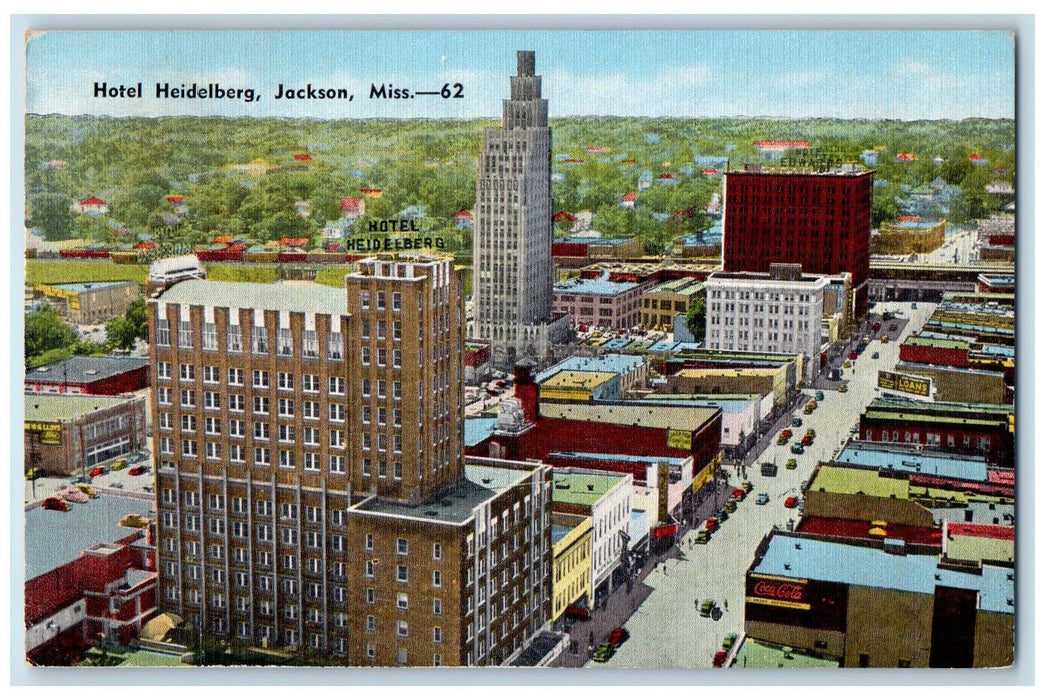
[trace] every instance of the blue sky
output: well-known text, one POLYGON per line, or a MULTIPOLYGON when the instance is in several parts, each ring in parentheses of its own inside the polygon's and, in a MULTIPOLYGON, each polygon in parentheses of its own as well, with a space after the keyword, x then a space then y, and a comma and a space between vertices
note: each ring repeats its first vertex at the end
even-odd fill
POLYGON ((1002 31, 799 31, 793 30, 625 31, 247 31, 49 32, 28 41, 26 108, 33 113, 100 114, 119 116, 203 115, 338 118, 399 117, 497 117, 515 67, 515 50, 533 49, 552 115, 699 116, 763 116, 916 119, 1013 118, 1015 106, 1015 60, 1012 34, 1002 31), (255 87, 262 99, 250 104, 235 100, 156 100, 152 96, 155 82, 255 87), (444 83, 463 83, 465 99, 447 100, 431 97, 402 101, 366 99, 371 84, 385 82, 416 90, 439 90, 444 83), (279 82, 286 86, 345 87, 356 96, 352 102, 274 100, 279 82), (138 100, 93 99, 93 82, 144 84, 146 98, 138 100))

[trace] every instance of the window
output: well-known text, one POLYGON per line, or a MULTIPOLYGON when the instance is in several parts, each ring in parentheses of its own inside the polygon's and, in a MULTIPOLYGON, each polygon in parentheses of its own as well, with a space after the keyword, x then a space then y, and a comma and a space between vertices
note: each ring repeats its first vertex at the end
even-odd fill
POLYGON ((159 413, 158 416, 157 423, 159 428, 168 430, 173 429, 173 425, 172 414, 168 413, 159 413))
POLYGON ((294 377, 291 373, 279 372, 277 376, 277 385, 280 390, 293 390, 294 386, 294 377))
POLYGON ((268 397, 258 396, 253 396, 253 413, 260 415, 267 415, 269 412, 269 401, 268 397))
POLYGON ((278 427, 278 440, 281 442, 288 442, 293 443, 295 440, 295 430, 294 426, 280 424, 278 427))
POLYGON ((433 602, 432 611, 433 615, 438 616, 442 616, 443 608, 441 599, 433 599, 432 604, 433 602))
POLYGON ((396 633, 398 637, 408 637, 409 633, 409 626, 407 622, 402 620, 398 620, 396 624, 396 633))
POLYGON ((345 464, 344 457, 339 455, 329 455, 329 464, 328 464, 330 472, 335 473, 345 473, 345 464))
POLYGON ((364 541, 365 549, 372 552, 374 549, 374 535, 369 533, 365 535, 364 541))
POLYGON ((305 419, 320 419, 319 410, 319 406, 318 402, 310 401, 303 401, 303 415, 305 419))
POLYGON ((171 379, 171 363, 162 361, 157 363, 157 379, 171 379))
POLYGON ((266 466, 270 465, 270 450, 267 448, 254 448, 254 462, 255 466, 266 466))
POLYGON ((294 417, 294 401, 291 399, 284 399, 282 398, 278 400, 278 415, 282 417, 294 417))
POLYGON ((227 348, 229 352, 239 353, 242 352, 242 336, 241 327, 238 325, 230 324, 227 329, 227 348))
POLYGON ((157 319, 156 324, 156 344, 162 346, 170 346, 170 332, 169 321, 166 319, 157 319))
POLYGON ((196 417, 190 414, 183 414, 181 417, 181 430, 184 432, 194 432, 196 429, 196 417))
POLYGON ((157 399, 159 404, 164 405, 169 405, 172 403, 171 398, 171 389, 166 387, 157 387, 157 399))
POLYGON ((365 588, 365 602, 371 605, 375 604, 375 592, 373 588, 365 588))
POLYGON ((195 407, 196 401, 196 394, 194 390, 182 390, 180 393, 180 403, 182 407, 186 407, 188 408, 195 407))
POLYGON ((373 578, 375 574, 375 567, 373 559, 369 559, 364 562, 364 573, 367 578, 373 578))
POLYGON ((433 587, 437 588, 441 588, 441 572, 437 571, 432 571, 432 583, 433 587))
POLYGON ((267 370, 253 370, 252 375, 252 386, 256 388, 268 388, 269 384, 269 374, 267 370))
POLYGON ((442 639, 441 628, 439 627, 433 627, 433 643, 441 643, 442 639))
POLYGON ((405 593, 396 593, 396 605, 397 609, 404 610, 408 610, 409 606, 408 595, 405 593))
POLYGON ((269 424, 264 422, 254 422, 254 438, 257 440, 267 440, 269 437, 269 424))
POLYGON ((217 392, 205 391, 204 394, 204 409, 216 410, 220 409, 220 396, 217 392))
POLYGON ((304 455, 304 469, 307 471, 319 471, 320 468, 319 463, 319 455, 315 453, 307 452, 304 455))
POLYGON ((183 457, 193 458, 198 456, 198 446, 196 442, 191 440, 182 440, 181 453, 183 457))
POLYGON ((243 420, 235 419, 229 419, 229 435, 232 437, 237 437, 241 438, 245 436, 245 423, 243 420))
POLYGON ((307 393, 319 393, 319 379, 318 375, 306 374, 302 376, 303 391, 307 393))
POLYGON ((342 404, 329 404, 329 420, 333 422, 344 422, 345 418, 345 406, 342 404))
POLYGON ((328 393, 336 395, 343 395, 345 392, 345 379, 341 377, 330 377, 328 380, 328 393))
POLYGON ((408 540, 404 538, 397 538, 397 553, 400 555, 408 555, 408 540))
POLYGON ((228 371, 228 384, 232 386, 242 386, 244 383, 244 369, 230 368, 228 371))
POLYGON ((232 412, 241 412, 245 411, 245 397, 240 394, 229 395, 229 410, 232 412))
POLYGON ((219 435, 221 431, 220 428, 220 419, 212 417, 205 417, 205 433, 211 435, 219 435))
POLYGON ((396 565, 396 578, 397 582, 408 582, 408 567, 404 565, 396 565))
POLYGON ((376 618, 372 615, 368 615, 366 618, 366 632, 372 633, 376 631, 376 618))
POLYGON ((222 456, 221 443, 207 442, 206 445, 206 458, 209 460, 219 460, 222 456))
POLYGON ((195 369, 194 365, 182 363, 184 364, 180 364, 180 379, 184 381, 195 381, 195 369))

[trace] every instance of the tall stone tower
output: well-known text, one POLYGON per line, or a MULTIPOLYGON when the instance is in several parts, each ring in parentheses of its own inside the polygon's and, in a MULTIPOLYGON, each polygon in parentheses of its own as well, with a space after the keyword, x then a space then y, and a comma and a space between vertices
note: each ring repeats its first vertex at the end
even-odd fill
POLYGON ((552 204, 550 187, 551 147, 547 100, 541 98, 541 77, 534 74, 535 59, 532 51, 519 51, 517 75, 511 78, 510 98, 503 101, 502 128, 484 130, 479 169, 473 240, 474 275, 472 336, 491 342, 493 364, 508 369, 518 358, 545 356, 550 342, 555 342, 569 329, 566 317, 553 318, 552 204))

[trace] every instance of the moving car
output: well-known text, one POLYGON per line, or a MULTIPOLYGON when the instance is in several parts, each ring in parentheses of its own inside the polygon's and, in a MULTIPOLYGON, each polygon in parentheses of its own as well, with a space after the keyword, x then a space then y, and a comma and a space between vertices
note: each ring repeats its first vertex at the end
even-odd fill
POLYGON ((715 601, 708 599, 702 602, 700 606, 699 611, 700 616, 705 617, 710 617, 712 612, 715 607, 715 601))
POLYGON ((768 493, 762 492, 757 496, 756 501, 756 505, 764 505, 768 503, 770 499, 768 493))
POLYGON ((616 649, 611 643, 602 643, 596 650, 593 658, 595 662, 603 663, 607 662, 615 653, 616 649))
POLYGON ((728 635, 723 639, 722 648, 727 651, 733 647, 736 642, 738 635, 735 633, 728 635))
POLYGON ((66 511, 70 510, 70 506, 62 499, 56 496, 52 496, 45 499, 42 505, 42 508, 47 510, 66 511))
POLYGON ((761 466, 761 472, 763 476, 767 476, 776 477, 778 468, 776 464, 772 462, 763 462, 761 466))
POLYGON ((607 641, 616 648, 620 647, 622 644, 630 638, 630 634, 626 628, 622 627, 619 627, 612 630, 610 633, 607 641))
POLYGON ((818 389, 815 393, 815 400, 818 401, 823 400, 825 396, 824 392, 818 389))
POLYGON ((800 427, 804 424, 802 419, 798 417, 794 417, 791 423, 792 427, 800 427))
POLYGON ((792 470, 797 468, 797 460, 794 458, 789 458, 785 466, 787 470, 792 470))
POLYGON ((813 436, 807 434, 802 438, 800 446, 807 447, 812 445, 814 440, 813 436))
POLYGON ((796 496, 790 496, 785 499, 784 504, 784 508, 795 508, 798 504, 798 500, 796 496))
POLYGON ((880 357, 880 353, 877 351, 875 351, 872 355, 872 359, 879 359, 880 357))
POLYGON ((838 389, 839 393, 847 393, 848 391, 848 387, 846 383, 842 383, 839 387, 838 389))
POLYGON ((728 652, 724 650, 721 650, 716 652, 713 658, 713 666, 716 668, 720 668, 724 667, 728 654, 728 652))
POLYGON ((881 342, 884 344, 889 342, 889 336, 885 335, 884 334, 881 338, 881 342))
POLYGON ((896 331, 898 328, 898 324, 894 323, 893 323, 889 325, 888 330, 891 331, 896 331))
POLYGON ((791 446, 791 454, 804 454, 804 446, 801 444, 795 444, 791 446))
POLYGON ((880 330, 881 326, 881 322, 875 321, 872 327, 872 328, 875 332, 876 331, 880 330))

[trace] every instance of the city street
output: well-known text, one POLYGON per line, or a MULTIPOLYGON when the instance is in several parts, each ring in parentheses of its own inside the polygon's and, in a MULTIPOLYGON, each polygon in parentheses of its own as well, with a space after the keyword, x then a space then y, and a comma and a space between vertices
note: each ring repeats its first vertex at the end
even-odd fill
MULTIPOLYGON (((682 535, 680 559, 668 559, 666 573, 663 566, 654 568, 641 581, 650 591, 627 624, 631 637, 604 666, 617 668, 654 667, 711 667, 713 657, 726 635, 743 633, 744 574, 751 563, 757 545, 773 526, 783 528, 800 517, 798 509, 786 509, 783 502, 788 495, 798 496, 818 463, 833 458, 865 407, 877 396, 877 371, 894 369, 900 351, 896 336, 904 337, 922 326, 935 306, 923 302, 913 311, 910 304, 898 303, 877 304, 873 312, 900 311, 907 317, 905 326, 892 334, 883 331, 868 346, 851 369, 843 370, 843 379, 849 381, 848 393, 827 390, 817 410, 807 417, 800 410, 804 400, 797 404, 795 414, 803 420, 803 426, 792 429, 799 440, 808 428, 816 429, 817 438, 803 455, 791 455, 790 448, 795 438, 782 447, 775 444, 779 430, 771 436, 770 446, 757 456, 747 474, 754 488, 705 545, 689 544, 695 531, 682 535), (718 622, 700 616, 696 605, 707 599, 714 600, 724 613, 718 622), (757 466, 764 461, 774 461, 779 468, 777 477, 763 477, 757 466), (769 494, 769 504, 759 506, 754 501, 760 492, 769 494), (785 470, 785 463, 794 456, 799 464, 795 470, 785 470), (888 344, 880 341, 882 334, 891 335, 888 344), (879 353, 879 359, 870 359, 874 351, 879 353)), ((732 485, 738 485, 742 480, 732 476, 732 485)))

